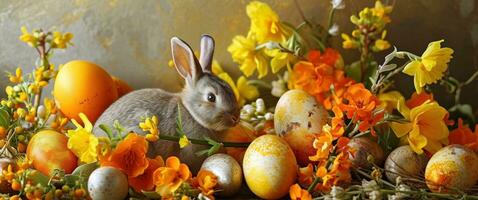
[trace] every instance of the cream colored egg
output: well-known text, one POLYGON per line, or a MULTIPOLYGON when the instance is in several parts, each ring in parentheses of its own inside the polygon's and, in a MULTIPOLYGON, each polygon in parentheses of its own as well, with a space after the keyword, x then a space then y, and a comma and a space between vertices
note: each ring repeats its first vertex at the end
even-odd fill
POLYGON ((288 194, 290 186, 295 183, 298 166, 293 151, 283 139, 275 135, 263 135, 252 142, 246 151, 243 162, 243 170, 246 182, 251 191, 259 197, 265 199, 278 199, 288 194))
POLYGON ((100 167, 92 172, 88 180, 88 190, 90 197, 94 200, 118 200, 125 199, 128 193, 128 181, 126 175, 119 170, 115 168, 111 167, 100 167))
POLYGON ((276 106, 274 114, 274 127, 277 134, 283 136, 285 140, 289 143, 296 156, 297 160, 300 165, 306 165, 309 161, 308 157, 314 155, 315 151, 312 145, 314 138, 314 134, 321 132, 322 128, 326 123, 328 115, 324 107, 317 102, 314 97, 302 90, 294 89, 296 90, 289 90, 281 96, 276 106))
POLYGON ((438 192, 451 192, 455 189, 463 191, 475 185, 478 179, 478 156, 469 148, 459 145, 451 145, 443 148, 434 154, 428 163, 425 172, 425 177, 427 185, 431 191, 438 192))
POLYGON ((233 157, 229 155, 220 153, 221 154, 216 154, 209 157, 202 163, 201 169, 207 170, 216 175, 219 189, 218 195, 224 197, 233 195, 238 192, 241 186, 242 182, 242 176, 243 176, 241 167, 237 161, 233 157))
POLYGON ((393 183, 395 183, 398 176, 405 178, 413 178, 420 177, 423 173, 427 164, 428 160, 424 154, 418 155, 411 149, 409 145, 404 145, 406 146, 401 146, 392 151, 386 159, 384 167, 386 171, 386 175, 387 179, 393 183))

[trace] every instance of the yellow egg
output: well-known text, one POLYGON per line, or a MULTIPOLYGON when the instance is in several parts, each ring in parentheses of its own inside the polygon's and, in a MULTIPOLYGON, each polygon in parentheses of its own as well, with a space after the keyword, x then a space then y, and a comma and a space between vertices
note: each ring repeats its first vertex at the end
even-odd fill
POLYGON ((327 111, 316 101, 314 97, 302 90, 289 90, 281 96, 276 106, 274 114, 274 127, 277 134, 283 136, 294 152, 298 162, 301 166, 305 166, 309 161, 308 157, 315 154, 315 150, 312 145, 314 140, 314 134, 320 132, 327 119, 327 111))
POLYGON ((459 145, 451 145, 443 148, 434 154, 428 163, 425 172, 425 178, 427 185, 432 192, 447 192, 454 191, 454 189, 465 190, 475 185, 478 179, 478 156, 469 148, 459 145))
POLYGON ((285 196, 288 192, 291 185, 295 183, 298 166, 294 154, 288 144, 281 138, 275 135, 264 135, 254 140, 248 147, 244 156, 243 165, 243 170, 246 182, 248 186, 254 194, 263 199, 277 199, 285 196))

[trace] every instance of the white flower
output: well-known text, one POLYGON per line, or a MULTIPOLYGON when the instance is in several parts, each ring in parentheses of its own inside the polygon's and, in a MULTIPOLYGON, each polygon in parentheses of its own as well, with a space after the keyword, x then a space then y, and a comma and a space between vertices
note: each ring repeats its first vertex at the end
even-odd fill
POLYGON ((266 120, 273 120, 274 117, 272 113, 269 112, 265 114, 264 117, 266 120))
POLYGON ((328 31, 329 34, 333 36, 337 36, 339 32, 339 27, 335 22, 330 28, 328 31))
POLYGON ((332 186, 330 193, 327 195, 326 195, 324 199, 327 200, 341 200, 348 199, 348 196, 346 194, 344 189, 338 186, 332 186))
POLYGON ((272 81, 272 87, 271 94, 276 97, 279 97, 286 92, 286 86, 285 81, 281 80, 272 81))
POLYGON ((343 9, 345 8, 345 4, 343 0, 331 0, 332 8, 333 9, 340 10, 338 9, 343 9))
POLYGON ((266 110, 264 100, 262 98, 258 98, 256 101, 256 112, 260 113, 264 113, 266 110))

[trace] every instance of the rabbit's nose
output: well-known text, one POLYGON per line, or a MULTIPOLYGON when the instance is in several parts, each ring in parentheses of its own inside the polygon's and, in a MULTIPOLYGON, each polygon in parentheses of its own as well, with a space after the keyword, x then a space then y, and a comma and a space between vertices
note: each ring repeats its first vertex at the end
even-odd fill
POLYGON ((231 119, 233 122, 235 124, 239 122, 239 117, 232 115, 231 114, 231 119))

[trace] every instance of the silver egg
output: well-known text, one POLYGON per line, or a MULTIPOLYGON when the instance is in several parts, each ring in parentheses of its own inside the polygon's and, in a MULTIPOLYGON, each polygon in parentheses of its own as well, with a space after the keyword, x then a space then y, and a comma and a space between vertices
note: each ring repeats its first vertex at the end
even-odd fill
POLYGON ((242 171, 241 167, 237 161, 232 157, 226 154, 219 153, 221 154, 215 154, 207 158, 202 164, 201 169, 207 170, 217 176, 218 191, 217 195, 224 197, 233 195, 238 192, 242 184, 242 171))

